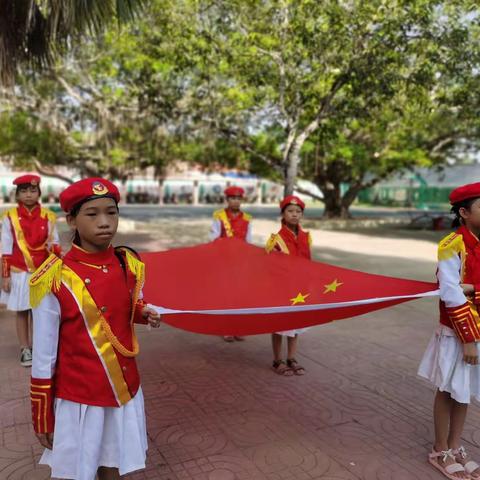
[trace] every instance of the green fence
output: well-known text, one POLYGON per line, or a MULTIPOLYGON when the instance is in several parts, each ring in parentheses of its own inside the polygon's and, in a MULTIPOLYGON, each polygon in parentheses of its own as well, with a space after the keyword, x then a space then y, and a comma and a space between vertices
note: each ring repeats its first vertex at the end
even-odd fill
POLYGON ((363 190, 359 193, 358 198, 360 202, 374 205, 393 206, 423 208, 437 208, 448 204, 448 196, 453 187, 432 187, 428 186, 412 187, 378 186, 363 190))

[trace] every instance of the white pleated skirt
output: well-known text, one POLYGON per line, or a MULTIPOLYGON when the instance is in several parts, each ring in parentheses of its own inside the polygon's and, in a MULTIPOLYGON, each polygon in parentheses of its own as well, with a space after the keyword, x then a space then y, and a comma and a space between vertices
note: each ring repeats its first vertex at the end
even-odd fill
POLYGON ((39 463, 50 466, 52 478, 80 480, 95 480, 97 471, 100 466, 118 468, 121 475, 145 468, 146 451, 148 447, 147 441, 143 393, 140 388, 135 397, 120 408, 91 406, 77 403, 62 399, 56 399, 55 406, 55 424, 53 450, 45 449, 39 463))
POLYGON ((6 292, 2 289, 0 296, 0 304, 6 305, 7 309, 13 311, 23 311, 31 309, 29 294, 29 282, 31 275, 31 273, 24 271, 11 271, 11 289, 9 293, 6 292))
MULTIPOLYGON (((480 366, 467 364, 463 359, 463 345, 457 337, 455 333, 451 328, 441 325, 435 332, 430 340, 419 367, 418 371, 418 375, 429 380, 433 384, 441 391, 449 392, 452 398, 458 402, 466 404, 470 403, 472 397, 480 402, 480 366)), ((480 342, 476 345, 480 358, 480 342)))
POLYGON ((290 337, 294 337, 307 331, 311 327, 306 327, 304 328, 291 330, 278 332, 274 332, 278 335, 286 336, 290 337))

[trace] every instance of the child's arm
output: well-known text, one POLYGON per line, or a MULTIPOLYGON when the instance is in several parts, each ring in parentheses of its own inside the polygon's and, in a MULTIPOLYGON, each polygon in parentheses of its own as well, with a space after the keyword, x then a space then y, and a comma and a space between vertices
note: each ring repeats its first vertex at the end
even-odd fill
POLYGON ((51 229, 49 236, 50 240, 48 247, 49 251, 53 253, 59 257, 61 257, 62 251, 61 253, 61 248, 58 231, 56 224, 56 222, 49 222, 49 229, 51 229))
POLYGON ((32 310, 33 324, 33 355, 31 385, 32 420, 35 432, 40 443, 47 448, 52 448, 54 427, 54 377, 59 337, 60 315, 60 306, 56 297, 52 294, 47 294, 38 306, 32 310))
POLYGON ((452 326, 456 333, 459 339, 464 345, 464 359, 467 363, 476 364, 478 360, 475 342, 480 340, 480 332, 462 287, 461 282, 461 273, 462 263, 460 254, 461 250, 461 236, 458 240, 449 241, 442 245, 441 243, 439 248, 437 277, 439 282, 440 298, 445 304, 452 326))
POLYGON ((11 228, 11 224, 8 215, 5 215, 3 219, 2 225, 1 238, 2 260, 2 288, 6 293, 10 292, 10 285, 11 287, 10 278, 10 260, 13 250, 13 238, 11 228))
POLYGON ((253 222, 249 221, 247 229, 246 240, 247 243, 253 243, 252 225, 252 223, 253 222))
POLYGON ((210 240, 212 241, 220 237, 221 235, 221 224, 220 220, 216 219, 215 218, 212 222, 210 230, 210 240))
POLYGON ((140 296, 141 298, 137 302, 135 307, 134 318, 134 323, 149 325, 155 328, 160 327, 160 315, 155 310, 148 306, 148 304, 144 302, 143 298, 143 294, 141 291, 140 296))

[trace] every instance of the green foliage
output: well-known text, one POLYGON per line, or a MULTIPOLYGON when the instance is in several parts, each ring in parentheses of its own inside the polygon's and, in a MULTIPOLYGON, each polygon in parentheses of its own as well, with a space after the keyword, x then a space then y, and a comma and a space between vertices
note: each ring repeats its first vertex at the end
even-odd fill
MULTIPOLYGON (((48 163, 60 163, 66 157, 87 174, 93 162, 99 171, 122 177, 137 166, 153 165, 160 176, 171 161, 184 160, 212 169, 223 166, 244 168, 285 182, 287 192, 293 189, 297 174, 315 181, 324 193, 327 209, 343 215, 359 190, 401 169, 445 163, 447 158, 461 158, 479 146, 479 120, 480 8, 470 0, 347 0, 293 0, 153 0, 142 17, 129 26, 111 28, 102 38, 80 44, 48 75, 38 78, 23 77, 19 87, 21 102, 10 100, 11 110, 27 116, 28 129, 48 131, 49 143, 34 136, 30 138, 39 144, 34 156, 48 163), (339 184, 350 183, 350 190, 341 198, 339 184)), ((20 144, 15 154, 14 141, 0 143, 0 151, 28 160, 20 144)))

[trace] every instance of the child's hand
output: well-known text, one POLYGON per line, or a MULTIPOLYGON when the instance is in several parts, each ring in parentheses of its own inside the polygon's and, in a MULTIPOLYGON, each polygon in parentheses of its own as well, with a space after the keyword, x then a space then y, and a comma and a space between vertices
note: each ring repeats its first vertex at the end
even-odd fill
POLYGON ((472 284, 460 284, 463 290, 463 293, 467 296, 473 295, 475 292, 474 285, 472 284))
POLYGON ((45 433, 41 434, 36 434, 36 436, 41 445, 48 449, 52 450, 53 446, 53 438, 54 434, 52 433, 45 433))
POLYGON ((467 364, 476 365, 478 364, 478 358, 477 347, 475 342, 471 342, 473 343, 467 343, 463 344, 463 350, 464 354, 463 358, 464 360, 467 364))
POLYGON ((2 279, 2 288, 4 292, 9 293, 10 293, 11 287, 11 277, 6 277, 2 279))
POLYGON ((160 325, 160 315, 156 311, 149 307, 144 307, 142 311, 143 318, 147 320, 149 325, 153 327, 154 328, 158 328, 160 325))

